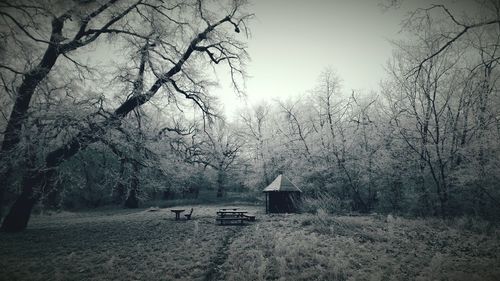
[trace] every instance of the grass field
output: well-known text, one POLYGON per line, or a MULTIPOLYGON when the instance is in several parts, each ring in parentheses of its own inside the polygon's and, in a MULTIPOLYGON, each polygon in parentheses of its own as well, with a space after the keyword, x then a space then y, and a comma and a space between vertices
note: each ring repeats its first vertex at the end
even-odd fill
POLYGON ((151 212, 146 209, 136 210, 114 210, 74 213, 60 213, 33 217, 27 231, 19 234, 0 233, 0 280, 7 280, 465 280, 500 280, 500 229, 494 226, 464 219, 452 221, 430 220, 414 220, 381 216, 332 216, 320 211, 316 215, 302 214, 265 215, 261 207, 237 205, 257 214, 257 221, 243 226, 219 226, 214 223, 215 213, 221 205, 194 206, 193 221, 173 221, 173 214, 167 208, 151 212))

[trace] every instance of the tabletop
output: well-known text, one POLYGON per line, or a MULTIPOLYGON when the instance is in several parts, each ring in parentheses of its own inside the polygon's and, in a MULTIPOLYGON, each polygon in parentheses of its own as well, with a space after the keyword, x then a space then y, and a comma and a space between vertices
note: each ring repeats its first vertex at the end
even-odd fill
POLYGON ((230 210, 232 211, 219 211, 216 213, 227 214, 239 214, 248 213, 248 211, 234 211, 230 210))

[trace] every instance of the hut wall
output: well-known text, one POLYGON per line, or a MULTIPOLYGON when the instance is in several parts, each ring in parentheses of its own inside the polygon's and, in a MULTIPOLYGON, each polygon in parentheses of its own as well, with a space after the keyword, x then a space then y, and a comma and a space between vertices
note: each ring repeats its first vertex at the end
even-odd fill
POLYGON ((295 212, 297 209, 297 203, 300 198, 300 193, 296 192, 284 192, 268 192, 269 196, 268 203, 268 211, 271 213, 284 213, 295 212))

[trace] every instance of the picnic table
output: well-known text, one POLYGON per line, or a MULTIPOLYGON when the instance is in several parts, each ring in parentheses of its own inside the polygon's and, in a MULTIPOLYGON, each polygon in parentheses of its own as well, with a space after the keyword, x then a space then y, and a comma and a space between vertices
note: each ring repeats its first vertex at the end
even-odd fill
POLYGON ((239 209, 237 208, 221 208, 220 211, 232 211, 230 210, 234 211, 237 211, 239 209))
POLYGON ((229 210, 219 210, 218 212, 217 210, 217 215, 221 217, 231 216, 232 217, 241 217, 245 214, 249 212, 245 211, 229 210))
POLYGON ((175 220, 180 220, 180 214, 186 210, 182 209, 171 209, 170 211, 175 213, 175 220))
POLYGON ((216 212, 217 216, 216 221, 219 221, 221 225, 225 223, 226 222, 236 222, 242 225, 245 220, 253 221, 255 220, 255 216, 253 215, 249 215, 247 211, 242 210, 238 210, 238 208, 234 208, 228 209, 227 207, 216 212))

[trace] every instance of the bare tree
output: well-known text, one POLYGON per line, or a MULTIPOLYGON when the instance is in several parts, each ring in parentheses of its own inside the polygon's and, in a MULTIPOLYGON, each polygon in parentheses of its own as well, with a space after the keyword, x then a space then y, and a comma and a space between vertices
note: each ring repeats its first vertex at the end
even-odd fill
MULTIPOLYGON (((6 28, 5 32, 8 44, 10 50, 18 50, 17 45, 23 53, 29 52, 35 56, 23 58, 23 65, 17 60, 12 61, 9 57, 18 58, 19 54, 4 54, 5 62, 0 64, 3 73, 8 72, 15 75, 2 74, 2 78, 9 76, 15 86, 12 92, 13 102, 4 132, 0 154, 4 163, 3 168, 0 172, 0 181, 6 182, 11 172, 11 166, 8 160, 4 160, 19 142, 23 124, 25 122, 32 98, 40 84, 49 74, 60 57, 64 57, 69 63, 80 64, 69 56, 74 51, 95 41, 104 34, 115 33, 129 34, 133 36, 141 36, 130 30, 119 27, 119 23, 128 16, 137 7, 143 4, 143 1, 129 2, 123 5, 119 5, 117 0, 110 0, 105 2, 77 3, 72 3, 66 6, 55 7, 47 3, 33 3, 33 1, 0 1, 0 16, 6 28)), ((0 190, 0 207, 3 202, 4 186, 0 190)))
POLYGON ((279 130, 288 141, 290 145, 290 148, 303 155, 306 159, 310 160, 311 152, 310 145, 308 142, 308 135, 311 133, 312 129, 304 122, 306 118, 301 119, 300 113, 300 100, 293 102, 277 102, 281 109, 281 113, 286 121, 279 125, 285 125, 285 128, 279 128, 279 130), (300 143, 303 149, 294 147, 295 143, 300 143))
POLYGON ((250 141, 248 143, 252 145, 251 150, 255 156, 254 160, 257 166, 259 166, 262 173, 262 183, 267 186, 271 181, 268 169, 270 168, 268 164, 269 144, 271 136, 269 125, 270 106, 264 103, 263 104, 259 104, 249 109, 240 116, 243 122, 245 129, 245 134, 250 141))
MULTIPOLYGON (((418 62, 416 66, 412 68, 407 74, 419 76, 425 64, 432 64, 432 59, 443 54, 454 45, 459 44, 461 40, 465 39, 470 33, 479 30, 484 30, 496 25, 500 25, 500 3, 495 0, 488 0, 480 3, 478 17, 460 18, 455 15, 444 5, 433 5, 427 8, 415 10, 407 19, 405 25, 406 28, 420 30, 430 23, 436 17, 434 13, 438 13, 440 18, 445 18, 451 26, 446 32, 439 33, 435 39, 439 44, 426 56, 418 62)), ((498 57, 492 57, 492 61, 498 60, 498 57)))
MULTIPOLYGON (((395 62, 389 68, 396 82, 398 93, 392 97, 391 103, 397 103, 394 119, 398 123, 400 136, 408 146, 418 156, 419 175, 417 184, 420 188, 421 208, 425 210, 434 207, 434 213, 446 216, 451 212, 449 205, 452 190, 456 189, 457 183, 453 176, 461 164, 465 152, 473 147, 467 144, 471 135, 477 134, 480 143, 484 143, 485 137, 480 131, 485 125, 484 112, 485 114, 484 101, 492 91, 491 82, 491 66, 496 65, 494 55, 488 57, 486 64, 484 59, 480 59, 481 63, 473 68, 485 72, 478 83, 476 71, 465 71, 470 63, 476 61, 477 56, 471 47, 482 40, 466 41, 464 37, 460 45, 458 41, 459 35, 450 40, 441 36, 433 21, 427 21, 427 25, 418 27, 422 35, 418 43, 410 44, 400 44, 401 53, 395 62), (415 69, 414 65, 418 65, 415 79, 408 79, 407 74, 415 69), (429 192, 430 183, 426 180, 430 176, 435 191, 433 197, 429 192), (478 126, 471 127, 470 117, 478 119, 478 126), (478 106, 474 117, 474 104, 478 106), (437 207, 433 202, 434 197, 438 202, 437 207)), ((443 5, 431 8, 444 10, 447 16, 452 18, 455 24, 460 24, 443 5)), ((479 145, 478 159, 484 163, 483 148, 479 145)), ((463 31, 470 35, 474 33, 466 26, 463 31)), ((490 24, 482 23, 476 27, 485 27, 490 24)), ((480 53, 483 58, 487 49, 483 49, 480 53)), ((495 37, 498 38, 498 31, 494 31, 495 37)))
MULTIPOLYGON (((245 44, 232 37, 232 32, 246 31, 246 22, 252 16, 244 11, 244 1, 232 1, 227 5, 216 11, 205 5, 203 1, 186 2, 182 1, 176 4, 167 5, 159 1, 144 2, 140 1, 128 6, 123 10, 113 12, 111 20, 99 29, 88 28, 88 24, 83 23, 72 41, 62 44, 54 38, 49 46, 55 45, 61 50, 72 50, 86 42, 94 41, 102 33, 123 33, 128 36, 129 32, 112 29, 112 25, 132 10, 136 12, 137 22, 131 21, 126 24, 134 29, 134 24, 141 26, 144 22, 148 22, 149 30, 145 31, 147 36, 136 36, 147 45, 147 61, 148 79, 137 79, 139 86, 133 88, 131 94, 111 113, 102 115, 100 121, 89 124, 88 128, 83 128, 64 144, 47 153, 42 166, 32 170, 23 180, 22 192, 3 221, 2 228, 6 231, 19 231, 25 229, 33 206, 38 199, 37 189, 48 189, 52 186, 56 169, 60 164, 91 144, 99 140, 99 135, 104 135, 120 125, 121 120, 134 110, 149 101, 162 89, 173 100, 179 95, 191 101, 206 114, 210 114, 210 108, 207 82, 196 69, 207 62, 217 64, 223 62, 229 66, 234 83, 238 83, 238 75, 244 76, 243 68, 246 57, 245 44), (186 15, 193 15, 193 17, 186 19, 186 15), (170 36, 164 37, 168 32, 170 36), (150 85, 146 86, 149 80, 150 85)), ((115 1, 101 6, 96 13, 92 13, 91 19, 110 7, 115 1)), ((55 19, 55 24, 61 24, 68 16, 55 19)), ((60 35, 60 29, 56 29, 53 34, 60 35)), ((139 66, 139 78, 141 69, 139 66)))
POLYGON ((219 198, 225 196, 225 186, 228 172, 237 166, 239 158, 244 142, 243 138, 239 132, 228 126, 225 121, 217 118, 207 129, 206 127, 204 136, 206 140, 200 142, 200 153, 194 156, 188 161, 195 163, 199 163, 212 168, 217 172, 217 189, 216 196, 219 198))

